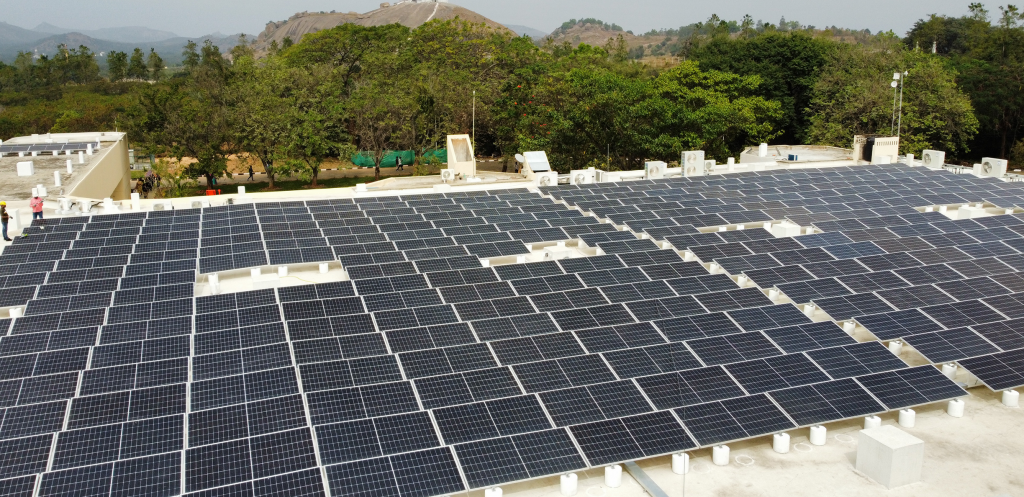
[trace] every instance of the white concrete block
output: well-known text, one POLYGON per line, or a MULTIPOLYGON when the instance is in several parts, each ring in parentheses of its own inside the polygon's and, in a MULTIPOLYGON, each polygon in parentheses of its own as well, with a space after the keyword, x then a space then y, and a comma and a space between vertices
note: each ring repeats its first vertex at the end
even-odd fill
POLYGON ((898 421, 899 424, 904 427, 911 428, 915 426, 916 422, 916 412, 912 409, 899 410, 898 421))
POLYGON ((868 416, 864 418, 864 429, 870 429, 880 427, 882 422, 881 418, 877 416, 868 416))
POLYGON ((964 414, 965 406, 965 401, 958 399, 953 399, 948 402, 947 407, 947 414, 952 417, 957 418, 962 418, 964 414))
POLYGON ((611 488, 617 488, 621 486, 622 482, 622 466, 620 465, 605 466, 605 485, 611 488))
POLYGON ((560 491, 563 496, 570 497, 575 495, 578 491, 578 477, 576 473, 562 474, 560 480, 560 491))
POLYGON ((1012 390, 1007 390, 1002 393, 1002 404, 1008 407, 1019 407, 1019 392, 1012 390))
POLYGON ((825 426, 817 425, 819 426, 811 426, 810 431, 809 440, 812 445, 822 446, 825 445, 827 436, 827 430, 825 426))
POLYGON ((778 453, 783 454, 788 453, 790 449, 790 436, 786 433, 778 433, 773 435, 773 450, 778 453))
POLYGON ((713 447, 713 457, 712 459, 714 464, 720 466, 725 466, 729 464, 730 456, 730 448, 726 445, 717 445, 713 447))
POLYGON ((25 161, 23 162, 18 162, 16 166, 17 168, 17 176, 21 177, 24 176, 34 176, 34 161, 25 161))
POLYGON ((672 454, 672 469, 673 473, 681 475, 688 473, 689 469, 689 455, 685 453, 678 454, 672 454))
POLYGON ((857 470, 889 489, 920 481, 924 456, 924 442, 917 438, 891 425, 859 431, 856 465, 857 470))
POLYGON ((801 234, 801 229, 799 225, 787 222, 772 225, 771 232, 775 237, 793 237, 801 234))
POLYGON ((957 212, 957 219, 968 219, 980 217, 984 217, 988 214, 983 207, 977 207, 968 205, 964 205, 959 208, 957 212))

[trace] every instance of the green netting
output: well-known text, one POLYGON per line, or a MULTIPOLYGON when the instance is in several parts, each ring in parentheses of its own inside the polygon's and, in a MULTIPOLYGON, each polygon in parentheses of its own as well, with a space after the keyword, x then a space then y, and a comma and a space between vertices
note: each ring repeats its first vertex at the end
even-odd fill
MULTIPOLYGON (((410 150, 404 151, 391 151, 386 153, 381 163, 381 168, 396 167, 396 158, 401 155, 403 166, 409 166, 414 163, 416 156, 415 151, 410 150)), ((365 167, 375 167, 371 152, 361 152, 354 155, 351 160, 356 166, 365 167)), ((447 151, 443 149, 439 150, 429 151, 422 153, 422 160, 426 161, 430 157, 437 157, 442 162, 447 162, 447 151)))

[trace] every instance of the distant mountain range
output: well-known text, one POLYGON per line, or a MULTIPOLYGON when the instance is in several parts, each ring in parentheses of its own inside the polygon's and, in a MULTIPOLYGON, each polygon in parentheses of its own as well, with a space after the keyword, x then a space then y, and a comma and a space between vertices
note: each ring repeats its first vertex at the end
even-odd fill
MULTIPOLYGON (((170 66, 180 64, 182 48, 191 40, 201 45, 208 38, 225 53, 236 45, 239 35, 225 35, 217 33, 195 38, 183 37, 171 32, 136 26, 90 29, 78 29, 59 27, 44 22, 32 29, 26 29, 0 21, 0 61, 11 63, 20 51, 41 55, 54 55, 62 44, 72 48, 87 46, 103 58, 111 51, 130 52, 137 47, 148 53, 150 48, 155 49, 170 66)), ((346 23, 353 23, 369 26, 399 22, 412 28, 432 19, 451 19, 457 17, 476 23, 482 23, 499 30, 505 29, 540 40, 549 35, 537 29, 519 25, 504 26, 467 9, 446 3, 419 3, 406 2, 365 13, 319 13, 301 12, 284 21, 268 24, 259 36, 247 35, 259 54, 265 52, 273 40, 282 43, 286 36, 297 42, 306 34, 346 23)), ((101 67, 106 67, 102 60, 101 67)))
POLYGON ((505 26, 520 36, 528 36, 534 39, 541 39, 545 37, 549 34, 539 30, 525 26, 517 25, 506 24, 505 26))
MULTIPOLYGON (((237 45, 239 34, 227 35, 216 33, 194 38, 182 37, 170 32, 155 30, 143 27, 127 27, 90 30, 73 30, 54 26, 44 23, 31 30, 0 22, 0 61, 12 62, 19 52, 27 52, 39 55, 53 55, 61 45, 67 45, 70 49, 85 45, 95 52, 104 56, 111 51, 121 51, 129 53, 137 47, 147 52, 152 48, 158 52, 168 65, 178 65, 182 59, 181 52, 190 39, 200 45, 208 39, 224 53, 237 45)), ((255 39, 254 35, 247 35, 250 40, 255 39)), ((101 61, 100 66, 105 68, 105 63, 101 61)))
POLYGON ((97 29, 93 30, 71 29, 58 27, 47 23, 42 23, 34 28, 33 31, 54 35, 73 33, 79 33, 95 39, 127 43, 148 43, 162 41, 174 38, 182 38, 173 32, 157 30, 139 26, 133 26, 97 29))

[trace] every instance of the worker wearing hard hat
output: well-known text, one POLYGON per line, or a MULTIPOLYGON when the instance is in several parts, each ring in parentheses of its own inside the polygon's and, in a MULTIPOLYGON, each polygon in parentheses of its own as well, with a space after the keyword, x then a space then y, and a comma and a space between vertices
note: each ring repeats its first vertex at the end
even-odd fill
POLYGON ((7 206, 6 202, 0 201, 0 223, 2 223, 2 233, 4 241, 12 241, 8 236, 8 228, 9 216, 7 212, 7 206))

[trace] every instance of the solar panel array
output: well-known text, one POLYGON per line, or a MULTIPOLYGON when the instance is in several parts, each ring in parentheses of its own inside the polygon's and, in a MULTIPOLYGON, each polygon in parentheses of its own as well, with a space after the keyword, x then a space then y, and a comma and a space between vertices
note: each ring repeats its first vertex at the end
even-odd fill
MULTIPOLYGON (((730 278, 590 215, 524 189, 343 200, 270 203, 50 220, 33 226, 0 256, 5 305, 27 304, 25 317, 0 321, 0 400, 0 487, 3 493, 33 495, 225 493, 252 495, 440 495, 705 446, 962 396, 966 393, 931 366, 911 368, 876 342, 858 343, 833 322, 813 322, 792 304, 775 305, 759 288, 739 288, 730 278), (340 260, 351 280, 193 298, 197 274, 266 265, 340 260), (527 254, 530 244, 574 239, 601 249, 602 256, 484 267, 480 259, 527 254)), ((982 243, 1011 247, 1017 216, 984 218, 966 223, 915 211, 908 206, 986 200, 1008 206, 1017 190, 999 184, 893 166, 782 172, 546 189, 546 193, 738 271, 762 287, 806 283, 800 290, 829 314, 854 317, 879 337, 902 336, 910 343, 945 343, 943 362, 953 353, 996 358, 1010 350, 987 338, 1015 329, 1008 317, 1016 256, 961 257, 906 266, 923 250, 948 258, 928 236, 962 234, 982 243), (702 234, 696 227, 787 218, 812 220, 825 233, 780 240, 761 229, 702 234), (930 284, 935 291, 890 292, 930 284), (953 274, 972 282, 947 288, 953 274), (1000 238, 974 236, 995 230, 1000 238), (918 312, 924 319, 892 314, 918 312)))
POLYGON ((88 143, 60 143, 38 144, 14 144, 0 145, 0 156, 10 153, 52 152, 73 152, 86 151, 90 144, 96 148, 97 142, 90 142, 88 143))

